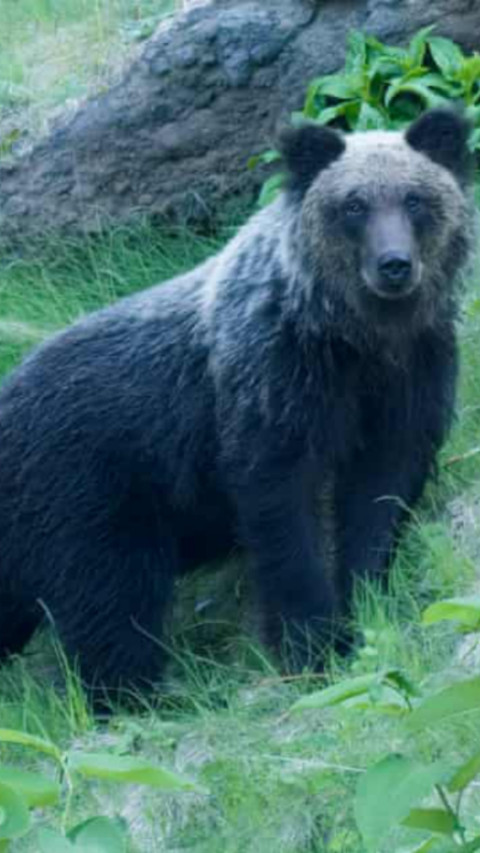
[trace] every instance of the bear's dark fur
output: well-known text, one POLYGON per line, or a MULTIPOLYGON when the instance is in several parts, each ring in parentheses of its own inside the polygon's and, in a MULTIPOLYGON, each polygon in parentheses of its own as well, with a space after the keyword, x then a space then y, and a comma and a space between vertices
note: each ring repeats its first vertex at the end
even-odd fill
POLYGON ((371 132, 344 137, 314 125, 284 133, 280 142, 290 180, 281 198, 249 222, 220 254, 188 274, 90 316, 40 346, 5 382, 0 397, 0 656, 20 651, 46 612, 51 615, 69 657, 78 658, 84 680, 111 688, 155 682, 161 670, 161 653, 149 636, 162 637, 162 622, 176 576, 214 558, 225 558, 238 542, 250 552, 267 641, 278 647, 286 630, 304 660, 305 634, 330 625, 349 597, 352 576, 381 572, 390 557, 402 512, 418 498, 452 418, 457 359, 454 324, 458 274, 467 257, 471 238, 472 209, 468 185, 467 127, 461 116, 441 110, 426 114, 404 133, 371 132), (327 483, 335 495, 336 571, 325 570, 325 549, 319 539, 318 494, 327 483))

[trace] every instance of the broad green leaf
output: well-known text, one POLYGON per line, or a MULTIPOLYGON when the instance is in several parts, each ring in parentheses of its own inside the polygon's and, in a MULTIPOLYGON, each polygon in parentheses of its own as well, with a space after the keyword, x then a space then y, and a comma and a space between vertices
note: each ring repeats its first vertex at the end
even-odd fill
POLYGON ((280 173, 273 175, 264 182, 258 200, 258 204, 260 207, 264 207, 271 203, 278 195, 283 187, 285 178, 283 173, 280 173))
POLYGON ((119 826, 117 821, 104 817, 97 817, 88 820, 76 826, 68 833, 69 839, 73 840, 75 849, 80 849, 82 853, 125 853, 127 849, 127 843, 125 834, 119 826))
POLYGON ((369 66, 367 71, 369 79, 372 80, 377 76, 379 77, 384 81, 400 76, 403 76, 403 68, 398 62, 391 58, 381 55, 376 58, 369 66))
POLYGON ((321 110, 315 117, 315 122, 319 124, 324 125, 329 123, 337 118, 347 115, 348 112, 352 105, 356 107, 360 105, 360 101, 346 101, 333 106, 327 107, 321 110))
POLYGON ((38 831, 37 838, 39 853, 74 853, 75 849, 73 844, 71 844, 69 840, 57 832, 48 828, 42 828, 38 831))
POLYGON ((436 36, 432 36, 428 38, 428 46, 433 59, 436 65, 445 77, 450 78, 461 70, 464 58, 463 54, 459 46, 449 39, 436 36))
POLYGON ((413 730, 418 730, 423 728, 470 711, 480 710, 480 677, 465 681, 461 681, 453 684, 436 694, 423 701, 412 713, 406 721, 408 726, 413 730))
POLYGON ((415 808, 410 811, 408 815, 402 822, 404 826, 414 829, 428 830, 433 832, 450 836, 457 828, 457 823, 454 816, 450 813, 443 809, 425 809, 415 808))
POLYGON ((30 808, 48 805, 52 805, 58 802, 61 794, 61 789, 59 783, 44 776, 39 773, 22 770, 15 767, 2 765, 0 768, 0 784, 4 784, 12 788, 20 794, 30 808))
POLYGON ((318 710, 335 705, 340 704, 353 697, 369 693, 373 686, 380 684, 383 676, 383 673, 370 673, 370 674, 359 676, 342 681, 332 686, 305 696, 298 700, 291 708, 291 712, 295 712, 307 710, 318 710))
POLYGON ((362 79, 367 60, 367 48, 365 36, 361 31, 353 30, 348 34, 347 41, 347 46, 345 62, 345 72, 361 84, 362 79))
POLYGON ((422 64, 426 48, 427 40, 431 33, 435 28, 434 24, 421 29, 414 35, 409 44, 408 49, 408 55, 411 63, 414 67, 422 64))
POLYGON ((12 788, 4 784, 0 784, 0 840, 12 839, 22 836, 28 831, 30 824, 30 818, 27 804, 21 795, 12 788))
POLYGON ((198 787, 192 782, 173 772, 147 762, 142 759, 103 753, 86 753, 78 751, 69 754, 68 761, 71 769, 88 778, 106 779, 115 782, 144 785, 170 791, 199 791, 198 787))
POLYGON ((7 729, 0 729, 0 741, 4 742, 17 744, 30 747, 40 752, 45 753, 61 761, 61 752, 54 744, 39 737, 15 730, 7 729))
POLYGON ((442 600, 431 605, 424 611, 421 622, 425 625, 430 625, 447 620, 455 621, 460 623, 471 630, 480 630, 480 597, 476 596, 471 596, 467 597, 459 597, 442 600))
POLYGON ((314 87, 315 95, 324 95, 340 99, 350 99, 359 95, 359 88, 349 75, 333 74, 317 80, 315 84, 311 84, 309 91, 314 87))
POLYGON ((361 131, 367 130, 384 129, 387 127, 387 123, 381 111, 364 101, 361 106, 357 122, 357 129, 361 131))
POLYGON ((404 48, 396 46, 387 45, 379 41, 375 36, 367 35, 365 40, 367 47, 377 55, 375 58, 382 57, 388 60, 393 60, 400 64, 405 62, 407 56, 407 52, 404 48))
POLYGON ((460 791, 467 787, 470 783, 480 772, 480 751, 476 753, 456 771, 454 775, 448 783, 448 789, 452 792, 460 791))
POLYGON ((480 56, 478 53, 474 53, 473 55, 463 60, 461 69, 458 73, 458 80, 463 83, 467 91, 476 84, 478 85, 480 76, 480 56))
POLYGON ((419 76, 418 81, 424 85, 432 89, 445 94, 451 97, 456 97, 460 95, 459 84, 445 80, 442 75, 434 72, 430 73, 426 73, 419 76))
POLYGON ((437 106, 445 101, 445 98, 433 90, 421 80, 414 79, 406 80, 402 79, 393 83, 389 86, 385 95, 385 103, 387 107, 391 105, 392 101, 401 94, 415 95, 429 108, 437 106))
POLYGON ((443 764, 424 765, 417 761, 400 755, 392 754, 369 769, 361 778, 358 784, 354 804, 356 823, 369 853, 377 853, 380 843, 386 835, 408 816, 412 808, 431 792, 434 786, 445 778, 446 770, 443 764))

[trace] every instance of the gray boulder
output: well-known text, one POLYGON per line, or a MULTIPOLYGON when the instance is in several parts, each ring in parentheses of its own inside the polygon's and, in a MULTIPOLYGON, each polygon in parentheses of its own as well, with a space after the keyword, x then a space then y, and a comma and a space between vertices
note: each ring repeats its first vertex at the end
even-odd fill
POLYGON ((268 146, 278 119, 301 105, 307 82, 314 76, 336 70, 343 62, 346 36, 351 28, 360 28, 393 44, 407 40, 421 25, 436 24, 438 34, 448 35, 470 50, 480 46, 480 3, 473 0, 263 0, 216 0, 191 8, 157 29, 120 84, 85 103, 73 117, 19 158, 0 162, 0 237, 36 236, 47 232, 94 233, 109 223, 123 223, 143 216, 185 222, 207 221, 239 199, 253 198, 262 179, 261 171, 247 171, 248 157, 268 146))

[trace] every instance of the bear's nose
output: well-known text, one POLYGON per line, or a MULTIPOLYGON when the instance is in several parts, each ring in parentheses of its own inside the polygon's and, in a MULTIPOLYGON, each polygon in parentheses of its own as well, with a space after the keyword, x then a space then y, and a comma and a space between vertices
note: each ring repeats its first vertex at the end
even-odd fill
POLYGON ((388 252, 381 256, 378 262, 378 271, 383 280, 390 286, 394 288, 402 286, 410 279, 412 271, 412 262, 409 256, 405 254, 396 253, 392 252, 388 252))

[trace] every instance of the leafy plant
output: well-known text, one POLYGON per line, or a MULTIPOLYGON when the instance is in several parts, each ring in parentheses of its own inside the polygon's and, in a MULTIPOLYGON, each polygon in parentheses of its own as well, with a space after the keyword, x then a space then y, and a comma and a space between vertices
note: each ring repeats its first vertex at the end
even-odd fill
POLYGON ((99 853, 124 853, 127 849, 127 830, 122 821, 101 816, 93 817, 74 826, 66 831, 69 820, 69 813, 76 777, 80 776, 119 783, 145 785, 167 791, 200 791, 193 783, 172 772, 138 758, 108 753, 91 753, 76 751, 62 753, 55 744, 45 739, 16 730, 0 729, 0 742, 26 746, 48 756, 56 762, 60 772, 60 781, 53 780, 41 774, 22 770, 15 767, 0 765, 0 853, 8 850, 12 841, 27 834, 32 829, 30 809, 39 807, 56 805, 64 799, 63 821, 64 833, 43 826, 37 833, 37 842, 39 853, 59 853, 95 851, 99 853))
MULTIPOLYGON (((352 31, 348 38, 344 68, 338 73, 320 76, 309 84, 303 109, 292 114, 293 124, 308 120, 324 125, 333 125, 345 131, 380 129, 400 129, 420 115, 423 110, 454 101, 462 104, 474 127, 470 140, 471 150, 480 152, 480 53, 466 56, 458 45, 449 39, 433 35, 434 26, 419 29, 407 47, 389 46, 359 31, 352 31)), ((281 176, 275 174, 266 179, 259 200, 260 207, 268 204, 278 192, 281 185, 281 176)), ((248 167, 274 162, 280 156, 274 151, 268 151, 249 160, 248 167)))
MULTIPOLYGON (((480 832, 465 826, 462 811, 462 800, 467 790, 480 775, 480 750, 475 750, 458 766, 454 767, 442 760, 428 763, 398 752, 388 754, 362 774, 356 790, 354 805, 355 819, 368 853, 377 853, 385 838, 398 826, 429 834, 418 846, 409 849, 409 853, 472 853, 480 848, 480 832), (431 801, 424 805, 426 797, 431 801)), ((438 692, 419 698, 420 692, 403 673, 397 670, 386 670, 348 679, 304 697, 291 706, 291 714, 308 710, 320 710, 339 705, 387 713, 391 711, 389 704, 383 701, 382 690, 388 689, 399 697, 406 741, 439 724, 470 712, 480 711, 480 677, 451 683, 438 692)), ((460 632, 480 633, 480 601, 477 596, 440 601, 430 606, 423 614, 423 625, 428 626, 445 620, 456 621, 460 632)))

